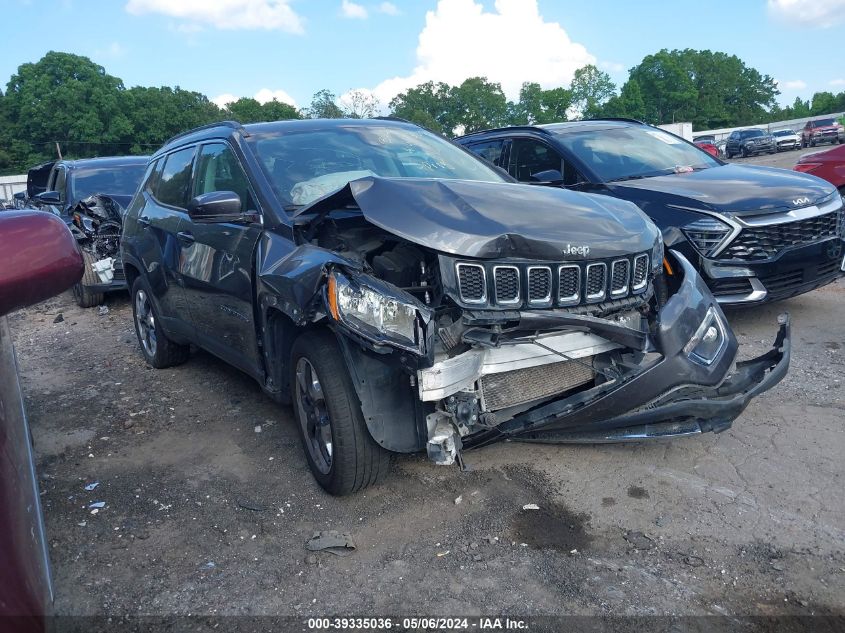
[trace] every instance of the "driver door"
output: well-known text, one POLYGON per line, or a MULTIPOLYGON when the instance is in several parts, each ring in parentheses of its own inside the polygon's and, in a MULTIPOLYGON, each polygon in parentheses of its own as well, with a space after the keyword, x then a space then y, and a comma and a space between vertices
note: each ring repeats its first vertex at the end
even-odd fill
MULTIPOLYGON (((262 230, 261 222, 225 222, 205 223, 191 219, 190 214, 180 228, 179 239, 183 246, 178 270, 183 281, 198 344, 253 376, 261 375, 253 303, 254 252, 262 230)), ((258 208, 247 177, 232 148, 221 140, 201 146, 195 165, 192 197, 218 191, 233 191, 241 198, 242 210, 257 212, 258 208)))

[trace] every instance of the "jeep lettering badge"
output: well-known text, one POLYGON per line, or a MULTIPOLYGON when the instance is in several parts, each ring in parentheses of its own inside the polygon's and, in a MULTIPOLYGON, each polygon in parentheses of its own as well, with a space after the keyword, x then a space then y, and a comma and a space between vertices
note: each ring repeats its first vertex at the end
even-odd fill
POLYGON ((563 255, 576 255, 584 257, 588 256, 590 250, 590 246, 580 246, 568 244, 562 251, 563 255))

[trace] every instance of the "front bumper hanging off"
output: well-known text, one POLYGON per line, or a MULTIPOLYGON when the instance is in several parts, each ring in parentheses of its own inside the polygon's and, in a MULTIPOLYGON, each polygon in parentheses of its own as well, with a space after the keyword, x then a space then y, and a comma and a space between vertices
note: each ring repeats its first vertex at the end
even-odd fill
POLYGON ((685 274, 680 288, 661 311, 661 323, 655 338, 663 357, 625 379, 600 385, 566 398, 548 403, 517 416, 489 430, 462 438, 464 449, 481 446, 502 439, 559 443, 617 442, 691 435, 710 431, 719 432, 729 428, 753 398, 776 385, 786 375, 790 360, 790 326, 788 314, 779 316, 779 329, 772 349, 759 357, 734 364, 739 344, 728 328, 726 345, 712 363, 704 365, 692 361, 684 349, 690 338, 690 324, 702 323, 703 311, 711 309, 721 312, 701 279, 683 257, 673 253, 685 274))

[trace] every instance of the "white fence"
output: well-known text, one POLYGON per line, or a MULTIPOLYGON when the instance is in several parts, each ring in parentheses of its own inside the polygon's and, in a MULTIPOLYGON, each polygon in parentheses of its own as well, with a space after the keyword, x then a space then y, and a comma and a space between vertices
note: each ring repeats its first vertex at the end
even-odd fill
POLYGON ((14 194, 26 190, 27 176, 25 175, 11 176, 0 176, 0 200, 5 200, 12 201, 14 194))
POLYGON ((729 136, 731 132, 742 129, 757 128, 765 130, 770 133, 781 130, 788 129, 798 131, 803 128, 808 121, 825 118, 832 118, 836 119, 845 116, 845 112, 840 112, 824 115, 819 115, 797 119, 776 122, 765 124, 755 125, 709 130, 697 130, 693 133, 695 137, 706 135, 710 135, 715 136, 716 140, 721 140, 729 136))

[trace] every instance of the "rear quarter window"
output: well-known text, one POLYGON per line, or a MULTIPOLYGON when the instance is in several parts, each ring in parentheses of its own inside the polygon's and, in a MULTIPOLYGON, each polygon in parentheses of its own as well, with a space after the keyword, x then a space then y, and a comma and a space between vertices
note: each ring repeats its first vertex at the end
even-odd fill
POLYGON ((196 147, 190 147, 173 152, 164 159, 164 164, 157 184, 155 197, 162 204, 179 208, 185 208, 188 200, 188 195, 191 185, 191 175, 196 147))

